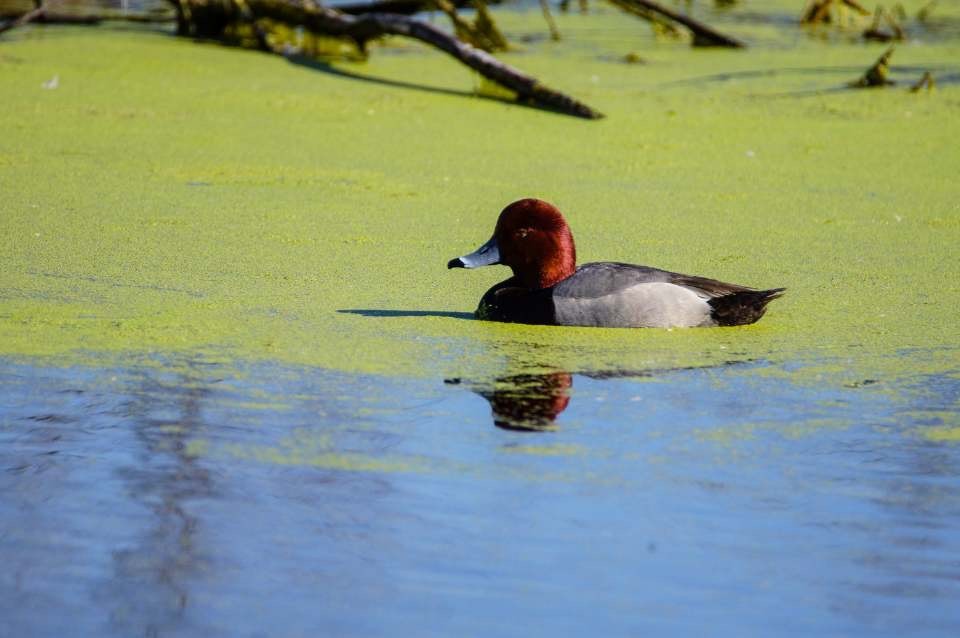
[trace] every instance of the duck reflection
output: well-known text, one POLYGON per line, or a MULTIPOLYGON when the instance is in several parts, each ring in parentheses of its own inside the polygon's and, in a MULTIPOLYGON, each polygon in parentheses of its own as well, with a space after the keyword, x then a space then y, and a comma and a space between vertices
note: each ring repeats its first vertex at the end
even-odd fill
MULTIPOLYGON (((512 375, 497 378, 491 385, 470 388, 490 403, 494 424, 499 428, 518 431, 542 431, 554 429, 556 417, 569 405, 572 377, 570 373, 558 371, 549 373, 512 375)), ((446 383, 459 384, 461 379, 447 379, 446 383)))

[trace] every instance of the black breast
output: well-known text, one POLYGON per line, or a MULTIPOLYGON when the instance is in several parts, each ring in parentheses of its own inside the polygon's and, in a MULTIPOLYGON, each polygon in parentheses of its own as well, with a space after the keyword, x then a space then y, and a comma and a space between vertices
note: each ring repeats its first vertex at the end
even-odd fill
POLYGON ((520 285, 514 277, 495 285, 484 294, 475 313, 475 318, 483 320, 544 325, 551 325, 555 323, 555 316, 553 300, 553 288, 531 290, 520 285))

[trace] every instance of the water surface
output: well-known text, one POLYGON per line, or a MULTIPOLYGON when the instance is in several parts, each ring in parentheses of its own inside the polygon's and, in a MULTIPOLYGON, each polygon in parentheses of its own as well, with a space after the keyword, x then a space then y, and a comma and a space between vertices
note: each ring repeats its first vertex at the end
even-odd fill
POLYGON ((956 374, 904 379, 891 396, 888 380, 867 380, 832 389, 792 383, 765 373, 766 363, 618 375, 610 371, 468 380, 387 377, 263 363, 237 367, 204 360, 145 361, 108 368, 62 368, 6 359, 0 378, 0 548, 6 567, 0 580, 0 611, 7 635, 345 635, 527 635, 532 634, 687 635, 707 627, 716 635, 834 635, 955 635, 960 628, 960 535, 960 446, 942 436, 944 422, 955 424, 960 383, 956 374), (526 415, 527 428, 504 427, 526 415))

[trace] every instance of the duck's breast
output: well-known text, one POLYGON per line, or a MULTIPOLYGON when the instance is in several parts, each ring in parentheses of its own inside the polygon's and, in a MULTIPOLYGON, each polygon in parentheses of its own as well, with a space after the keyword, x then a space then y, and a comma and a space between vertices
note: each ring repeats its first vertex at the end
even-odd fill
POLYGON ((561 325, 616 327, 690 327, 715 325, 708 302, 709 297, 690 288, 665 281, 670 273, 649 268, 620 264, 586 264, 571 277, 556 286, 553 296, 556 324, 561 325))

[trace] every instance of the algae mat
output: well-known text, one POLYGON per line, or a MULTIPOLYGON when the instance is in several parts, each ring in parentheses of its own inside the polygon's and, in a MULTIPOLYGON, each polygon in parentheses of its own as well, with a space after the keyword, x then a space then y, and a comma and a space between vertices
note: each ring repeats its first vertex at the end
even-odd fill
MULTIPOLYGON (((565 42, 531 41, 505 59, 601 109, 606 120, 582 121, 473 95, 478 78, 433 50, 390 40, 365 63, 301 64, 252 52, 194 43, 151 30, 32 27, 8 34, 0 47, 2 232, 0 246, 0 354, 92 364, 131 352, 204 352, 223 359, 269 360, 363 373, 484 376, 541 368, 645 370, 753 359, 811 364, 850 381, 893 369, 935 373, 956 370, 960 284, 960 206, 955 183, 960 159, 956 37, 937 35, 902 46, 894 57, 893 76, 902 86, 876 91, 844 90, 884 49, 839 36, 827 42, 801 34, 783 2, 750 19, 723 18, 720 23, 755 45, 747 51, 703 51, 651 38, 646 28, 611 11, 560 16, 565 42), (527 195, 556 202, 572 224, 581 260, 625 260, 762 287, 788 287, 760 324, 745 328, 683 331, 571 329, 499 325, 469 320, 482 291, 506 275, 503 268, 447 272, 444 263, 484 242, 502 205, 527 195), (903 86, 929 68, 942 80, 933 93, 910 94, 903 86), (622 64, 627 51, 638 52, 646 64, 622 64)), ((502 24, 515 41, 543 32, 536 12, 503 13, 502 24)))

